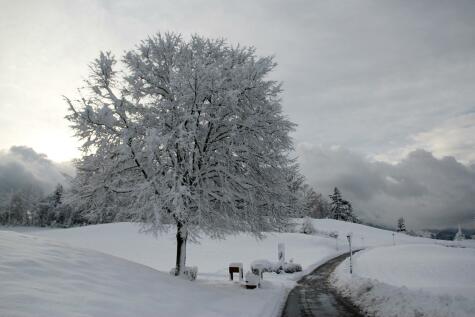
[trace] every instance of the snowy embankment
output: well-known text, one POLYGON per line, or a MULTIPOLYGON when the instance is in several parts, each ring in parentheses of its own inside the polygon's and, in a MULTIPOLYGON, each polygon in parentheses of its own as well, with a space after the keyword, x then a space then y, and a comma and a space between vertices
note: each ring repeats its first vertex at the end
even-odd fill
POLYGON ((332 281, 340 292, 351 299, 371 316, 387 316, 410 317, 431 316, 435 317, 460 316, 475 316, 475 249, 471 248, 450 247, 439 245, 400 245, 370 249, 354 255, 353 275, 349 275, 347 258, 336 270, 332 276, 332 281))
MULTIPOLYGON (((331 220, 312 220, 318 233, 314 235, 295 233, 266 233, 265 239, 259 240, 244 234, 228 237, 224 240, 215 240, 203 236, 199 244, 188 243, 187 265, 198 266, 198 279, 194 282, 185 281, 171 276, 167 273, 175 264, 175 235, 173 231, 155 236, 139 233, 140 226, 129 223, 121 223, 65 229, 44 230, 25 234, 3 232, 0 227, 0 269, 2 284, 0 291, 0 316, 104 316, 129 316, 277 316, 289 290, 300 276, 330 258, 347 251, 346 233, 352 232, 355 248, 393 245, 393 232, 355 224, 331 220), (277 261, 277 243, 285 243, 286 259, 302 264, 305 272, 293 274, 265 273, 262 289, 247 290, 228 280, 228 263, 242 261, 246 272, 253 260, 263 259, 277 261), (338 243, 327 235, 331 232, 339 232, 338 243)), ((395 235, 395 243, 434 243, 434 240, 395 235)))

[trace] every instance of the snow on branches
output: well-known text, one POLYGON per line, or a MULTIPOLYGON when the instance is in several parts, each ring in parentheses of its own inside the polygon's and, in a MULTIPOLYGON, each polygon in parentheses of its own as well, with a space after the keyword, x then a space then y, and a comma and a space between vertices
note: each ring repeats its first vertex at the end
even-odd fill
POLYGON ((156 34, 141 42, 136 49, 126 52, 119 64, 111 53, 103 53, 90 65, 91 75, 78 101, 65 98, 70 107, 69 120, 78 137, 83 141, 83 157, 77 162, 76 197, 79 204, 93 213, 105 205, 129 212, 132 219, 145 223, 154 232, 164 223, 175 223, 177 227, 177 273, 184 267, 186 241, 202 231, 214 237, 220 237, 228 233, 247 231, 259 236, 262 231, 280 229, 285 225, 291 199, 287 190, 286 178, 294 163, 288 156, 293 144, 288 134, 295 126, 282 115, 280 100, 281 85, 266 78, 276 65, 271 57, 257 57, 254 48, 230 45, 223 40, 216 40, 195 36, 186 42, 179 34, 156 34))

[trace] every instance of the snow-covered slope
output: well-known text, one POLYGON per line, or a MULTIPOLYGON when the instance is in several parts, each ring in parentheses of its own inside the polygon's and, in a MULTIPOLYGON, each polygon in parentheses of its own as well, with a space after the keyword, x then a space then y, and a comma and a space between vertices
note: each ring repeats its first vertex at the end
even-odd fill
MULTIPOLYGON (((247 270, 251 261, 258 259, 267 259, 277 261, 277 246, 279 242, 284 242, 286 246, 286 259, 292 258, 306 267, 322 259, 335 254, 335 243, 333 239, 296 233, 267 233, 265 239, 258 240, 251 236, 242 234, 228 237, 224 240, 214 240, 205 236, 197 243, 188 243, 187 250, 187 265, 197 265, 201 276, 208 274, 218 275, 221 280, 227 273, 227 267, 230 262, 243 262, 247 270)), ((36 235, 66 242, 73 245, 96 250, 107 253, 149 266, 156 269, 167 272, 174 266, 176 247, 175 233, 171 231, 167 233, 160 234, 156 237, 150 234, 142 234, 138 225, 127 223, 99 225, 78 228, 35 232, 36 235)))
POLYGON ((339 240, 343 242, 346 247, 347 241, 346 235, 351 232, 353 244, 356 248, 365 248, 375 246, 380 246, 398 244, 419 243, 417 244, 428 243, 432 244, 437 242, 435 240, 426 238, 414 237, 402 233, 370 227, 365 225, 329 219, 312 219, 312 222, 315 228, 320 231, 329 232, 336 231, 339 235, 339 240))
MULTIPOLYGON (((200 243, 188 243, 187 264, 198 266, 198 280, 194 282, 185 281, 169 276, 167 272, 173 267, 175 260, 175 232, 171 231, 156 236, 140 233, 140 227, 130 223, 120 223, 65 229, 59 229, 30 232, 34 237, 16 233, 0 232, 0 268, 2 283, 0 291, 0 306, 0 316, 39 316, 41 311, 44 316, 104 316, 107 309, 109 316, 221 316, 276 316, 288 290, 292 287, 301 274, 265 274, 263 288, 258 290, 245 290, 236 283, 228 281, 227 270, 229 262, 243 262, 247 271, 251 262, 258 259, 277 260, 277 245, 281 242, 285 243, 287 259, 293 258, 295 262, 302 264, 306 271, 332 257, 347 251, 346 233, 352 232, 355 248, 393 245, 393 232, 360 225, 332 220, 312 220, 318 232, 315 236, 296 233, 267 233, 264 241, 245 235, 228 236, 225 240, 213 240, 205 236, 200 239, 200 243), (331 232, 339 232, 338 243, 326 235, 331 232)), ((434 240, 410 237, 402 234, 395 234, 395 244, 434 244, 434 240)))
MULTIPOLYGON (((204 236, 196 243, 189 243, 187 247, 187 264, 192 265, 197 265, 201 273, 218 274, 224 275, 230 262, 244 262, 245 266, 255 259, 262 259, 277 260, 277 246, 280 241, 286 244, 286 259, 292 258, 305 267, 347 250, 348 246, 346 236, 350 231, 353 235, 354 245, 357 248, 372 246, 393 245, 393 231, 383 230, 362 225, 327 219, 313 220, 314 227, 323 235, 306 235, 298 233, 267 233, 265 239, 257 240, 253 237, 243 234, 228 237, 224 240, 214 240, 204 236), (323 233, 339 232, 338 245, 338 252, 335 239, 327 237, 323 233)), ((175 232, 162 233, 156 237, 150 234, 142 234, 138 225, 130 223, 115 223, 67 229, 61 229, 37 232, 31 233, 37 235, 66 242, 73 245, 96 250, 117 256, 167 272, 172 268, 175 262, 175 232)), ((416 238, 401 234, 395 234, 396 243, 434 243, 434 239, 416 238)))
POLYGON ((208 285, 186 281, 132 262, 94 251, 72 247, 47 239, 12 232, 0 231, 0 316, 5 317, 33 316, 37 317, 96 316, 124 317, 139 316, 270 316, 273 306, 278 290, 257 291, 249 292, 232 284, 208 285))
POLYGON ((333 276, 333 280, 340 291, 350 297, 372 315, 381 316, 475 316, 475 249, 471 248, 450 247, 439 245, 400 245, 396 246, 375 248, 355 254, 353 276, 348 273, 348 259, 338 267, 333 276))

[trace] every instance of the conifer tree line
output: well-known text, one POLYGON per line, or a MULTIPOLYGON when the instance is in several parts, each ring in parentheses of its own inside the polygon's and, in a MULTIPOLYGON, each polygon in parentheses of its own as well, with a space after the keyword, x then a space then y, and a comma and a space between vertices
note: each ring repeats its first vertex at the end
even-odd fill
POLYGON ((5 225, 37 226, 41 227, 67 227, 86 224, 91 222, 83 216, 79 210, 74 210, 69 204, 65 203, 65 190, 62 184, 57 184, 53 192, 45 195, 39 187, 32 185, 22 188, 3 196, 0 205, 0 224, 5 225))
MULTIPOLYGON (((111 191, 107 194, 103 202, 97 204, 95 213, 90 213, 80 207, 70 203, 68 197, 78 190, 74 184, 79 180, 74 179, 71 187, 65 188, 62 184, 58 184, 52 192, 44 194, 42 190, 36 186, 32 185, 22 188, 1 197, 0 202, 0 225, 13 225, 47 227, 67 227, 132 220, 128 213, 117 209, 107 202, 120 200, 120 195, 111 191)), ((304 182, 304 177, 300 175, 297 177, 289 180, 288 187, 293 197, 289 203, 290 207, 289 217, 331 218, 331 203, 322 194, 317 192, 309 185, 304 182)))
MULTIPOLYGON (((95 205, 95 212, 91 213, 77 205, 69 203, 68 196, 74 195, 77 190, 75 183, 80 179, 73 179, 71 188, 65 189, 62 184, 58 184, 52 192, 45 195, 40 188, 31 185, 6 195, 0 199, 0 225, 14 225, 48 227, 67 227, 133 220, 128 213, 113 207, 110 201, 120 201, 120 195, 109 190, 105 200, 95 205)), ((336 192, 327 199, 320 193, 315 191, 310 185, 305 183, 302 175, 295 173, 288 181, 288 188, 292 198, 289 202, 289 217, 295 217, 328 218, 347 221, 358 222, 352 211, 351 203, 341 197, 340 191, 336 188, 336 192)), ((404 219, 402 219, 402 227, 400 227, 401 218, 398 222, 398 229, 405 228, 404 219)))

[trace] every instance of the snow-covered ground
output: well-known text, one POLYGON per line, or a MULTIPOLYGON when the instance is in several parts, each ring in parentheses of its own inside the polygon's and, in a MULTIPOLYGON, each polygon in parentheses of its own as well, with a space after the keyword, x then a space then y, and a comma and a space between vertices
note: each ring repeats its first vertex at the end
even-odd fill
POLYGON ((345 260, 332 275, 332 279, 340 292, 349 297, 372 316, 468 316, 475 316, 475 249, 452 246, 434 245, 401 245, 375 248, 355 253, 353 267, 353 275, 348 274, 349 259, 345 260))
POLYGON ((73 316, 77 317, 94 316, 128 317, 133 316, 248 316, 259 315, 266 316, 267 304, 273 304, 278 288, 265 291, 250 292, 230 284, 208 285, 190 282, 172 277, 168 274, 122 259, 95 251, 73 247, 51 240, 12 232, 0 231, 0 317, 32 316, 57 317, 73 316))
MULTIPOLYGON (((277 260, 277 245, 282 242, 286 245, 286 260, 292 259, 304 267, 304 273, 330 258, 347 251, 346 233, 352 232, 354 246, 358 248, 393 245, 393 232, 350 223, 331 220, 314 220, 313 224, 319 232, 315 235, 306 235, 298 233, 267 233, 265 239, 259 240, 243 234, 229 237, 224 240, 212 240, 204 235, 198 244, 188 243, 187 265, 198 266, 198 280, 192 283, 167 275, 175 260, 175 236, 173 231, 155 236, 138 232, 141 227, 130 223, 121 223, 74 228, 32 231, 27 234, 1 231, 5 229, 11 230, 16 228, 0 228, 0 270, 2 285, 0 289, 0 316, 104 316, 106 309, 110 316, 277 316, 288 291, 303 273, 291 274, 265 274, 263 288, 256 290, 246 290, 237 283, 228 281, 227 269, 230 262, 243 262, 246 271, 252 261, 260 259, 277 260), (326 235, 331 232, 339 232, 338 242, 326 235)), ((410 237, 402 234, 395 234, 394 239, 396 244, 429 244, 440 243, 434 240, 410 237)))
MULTIPOLYGON (((214 240, 205 236, 197 243, 188 243, 187 250, 187 265, 199 267, 200 275, 214 275, 220 278, 227 275, 227 267, 230 262, 243 262, 247 270, 251 261, 259 259, 277 260, 277 246, 280 242, 285 243, 286 251, 286 259, 292 259, 306 267, 348 250, 347 233, 353 233, 354 248, 389 245, 393 244, 393 232, 352 223, 326 219, 313 220, 314 227, 322 234, 308 235, 297 233, 267 233, 265 239, 257 240, 251 236, 243 234, 228 237, 224 240, 214 240), (338 245, 334 239, 323 235, 330 232, 339 232, 338 245)), ((175 262, 176 240, 174 231, 160 234, 156 237, 152 235, 139 233, 140 226, 129 223, 116 223, 67 229, 59 229, 31 233, 36 235, 66 242, 75 246, 92 249, 117 256, 167 272, 173 267, 175 262)), ((434 243, 435 240, 411 237, 403 234, 395 234, 396 243, 434 243)))

